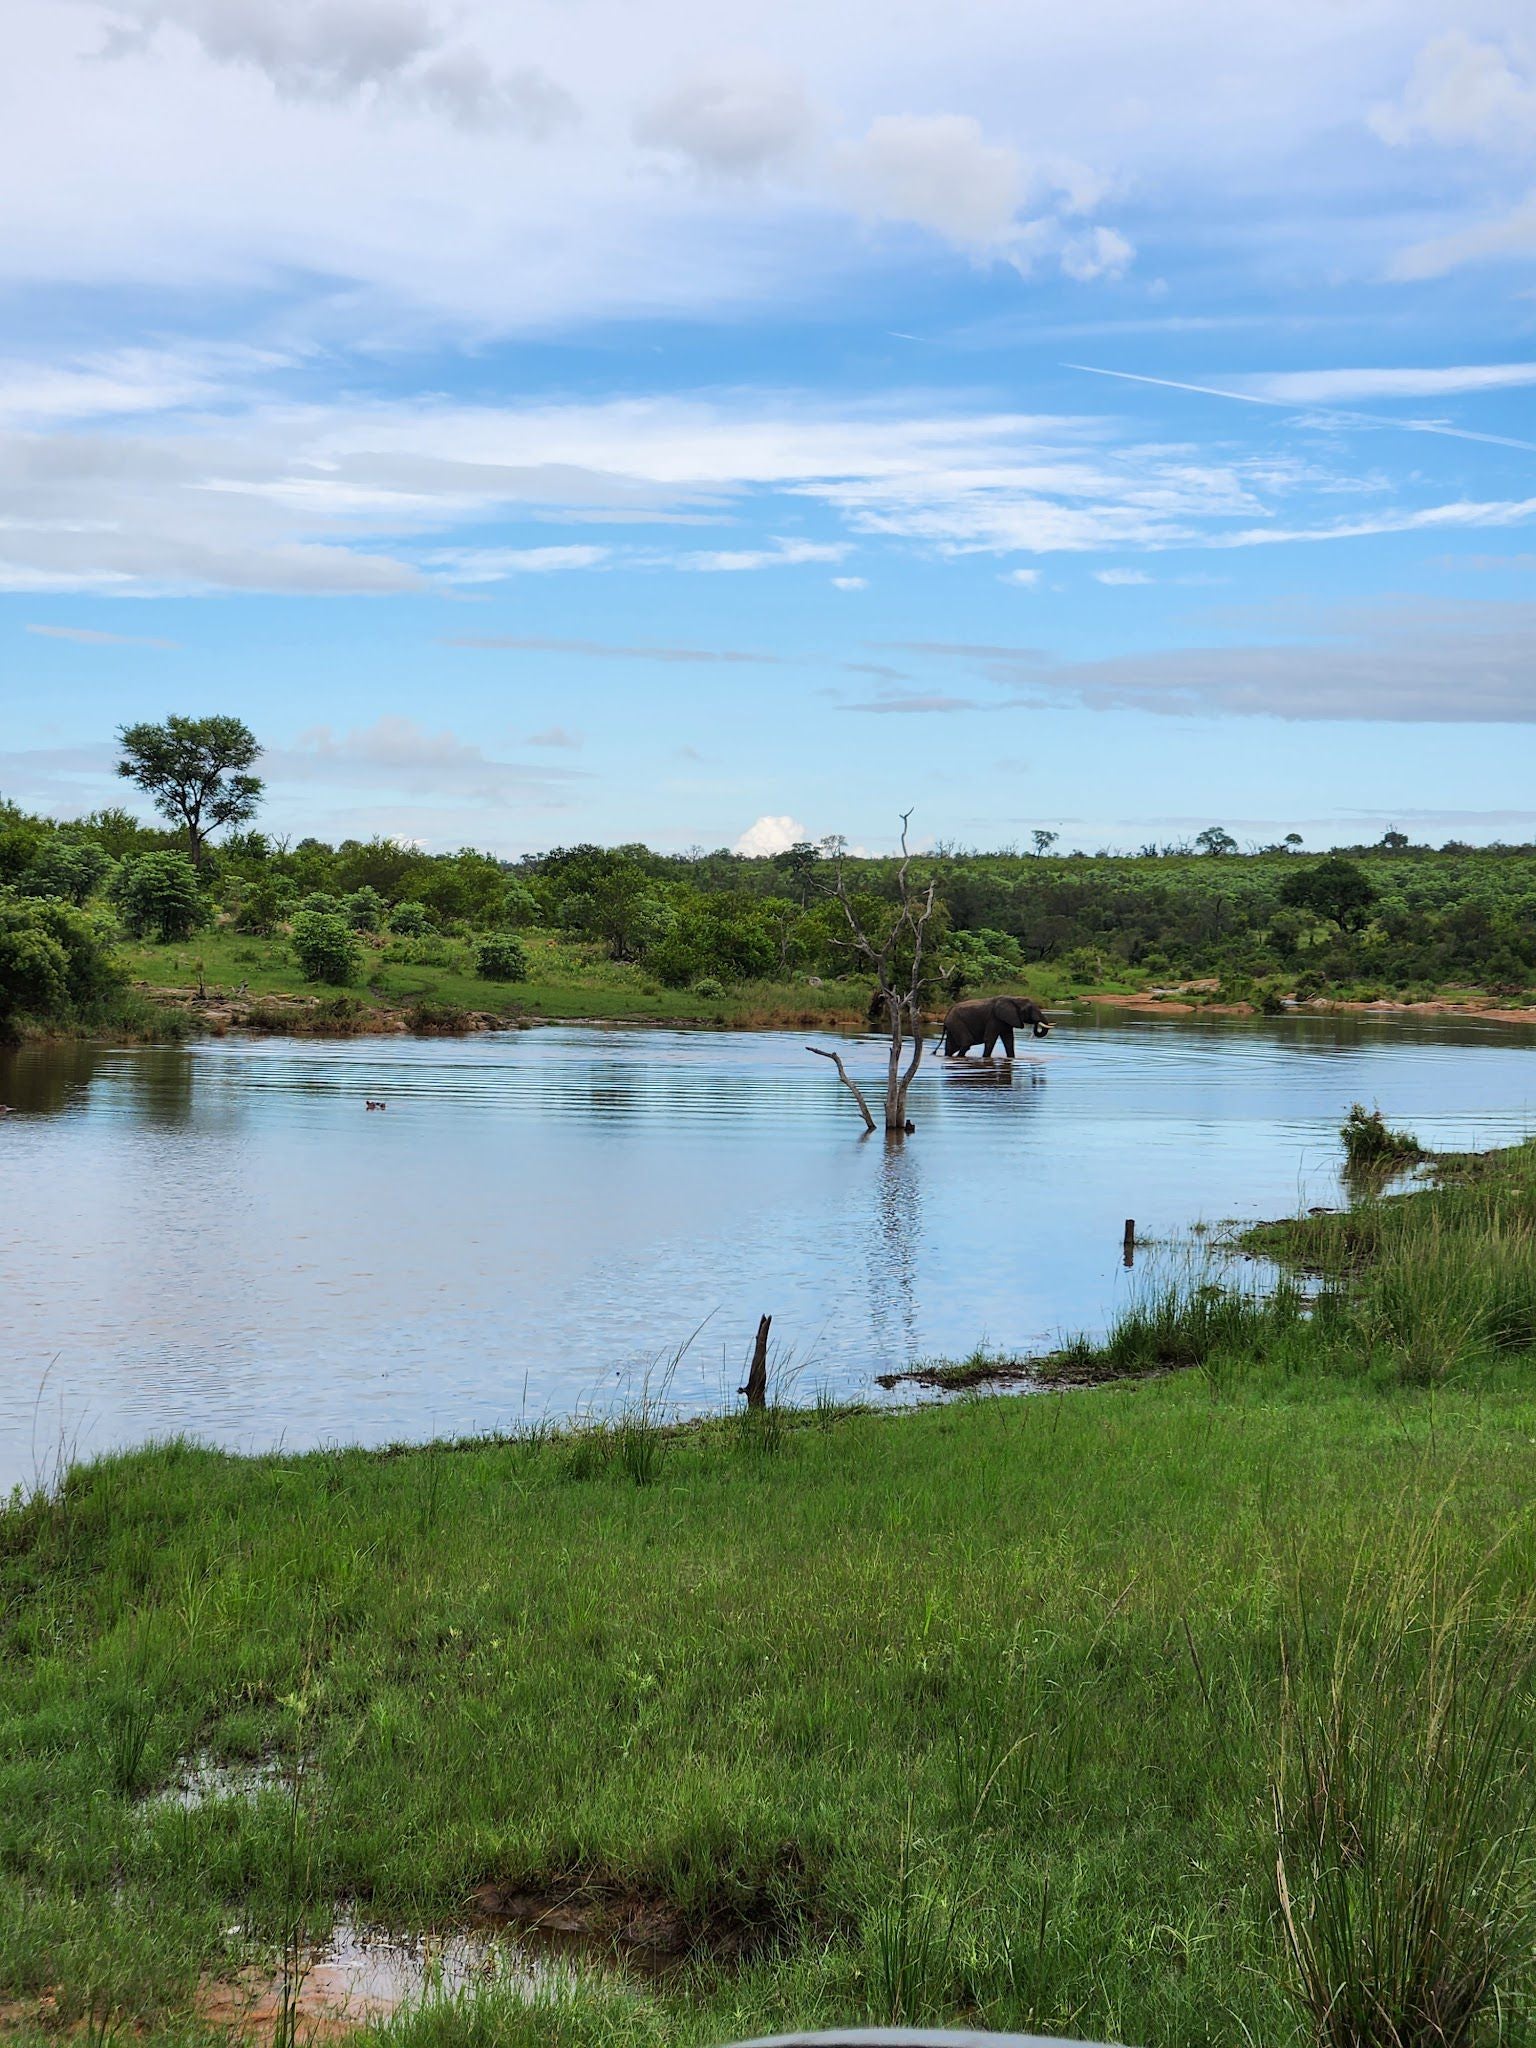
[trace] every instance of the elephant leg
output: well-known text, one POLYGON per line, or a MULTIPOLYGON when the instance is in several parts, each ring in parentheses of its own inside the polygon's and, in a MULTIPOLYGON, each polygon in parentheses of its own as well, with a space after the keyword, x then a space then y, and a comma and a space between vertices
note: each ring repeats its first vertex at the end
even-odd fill
POLYGON ((984 1041, 984 1057, 991 1059, 997 1040, 997 1032, 995 1028, 989 1026, 984 1041))
POLYGON ((1010 1025, 1003 1024, 1000 1029, 1000 1034, 1005 1056, 1011 1060, 1015 1057, 1015 1043, 1013 1029, 1010 1025))

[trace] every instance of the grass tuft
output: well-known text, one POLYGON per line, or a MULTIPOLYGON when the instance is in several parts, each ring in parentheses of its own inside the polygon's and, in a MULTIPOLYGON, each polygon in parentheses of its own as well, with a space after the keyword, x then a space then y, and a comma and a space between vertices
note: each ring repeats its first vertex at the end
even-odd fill
POLYGON ((1394 1568, 1363 1558, 1339 1620, 1330 1628, 1303 1598, 1287 1632, 1279 1762, 1274 1782, 1278 1904, 1298 2002, 1319 2048, 1467 2048, 1494 2021, 1499 1996, 1523 1976, 1536 1936, 1530 1849, 1536 1788, 1526 1763, 1531 1733, 1528 1690, 1536 1644, 1536 1607, 1528 1596, 1491 1622, 1479 1614, 1476 1581, 1447 1581, 1437 1569, 1433 1539, 1418 1539, 1394 1568))

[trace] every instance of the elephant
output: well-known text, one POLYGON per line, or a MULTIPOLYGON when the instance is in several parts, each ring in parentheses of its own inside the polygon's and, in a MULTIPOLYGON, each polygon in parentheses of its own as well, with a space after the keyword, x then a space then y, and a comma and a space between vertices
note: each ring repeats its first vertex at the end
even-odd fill
POLYGON ((1050 1028, 1039 1006, 1027 998, 1004 996, 969 1000, 954 1004, 945 1015, 942 1028, 944 1057, 965 1055, 978 1041, 982 1041, 984 1054, 989 1058, 1000 1039, 1006 1057, 1015 1057, 1014 1029, 1030 1026, 1036 1039, 1045 1037, 1050 1028))

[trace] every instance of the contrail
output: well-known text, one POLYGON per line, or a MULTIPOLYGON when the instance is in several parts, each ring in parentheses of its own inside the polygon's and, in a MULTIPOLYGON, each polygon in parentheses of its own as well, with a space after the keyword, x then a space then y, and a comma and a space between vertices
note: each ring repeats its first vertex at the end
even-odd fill
POLYGON ((1327 423, 1363 429, 1393 428, 1402 431, 1435 435, 1536 453, 1536 443, 1511 437, 1483 433, 1436 421, 1376 415, 1324 407, 1300 407, 1293 401, 1223 388, 1076 363, 1065 363, 1063 367, 1079 372, 1282 410, 1327 423))

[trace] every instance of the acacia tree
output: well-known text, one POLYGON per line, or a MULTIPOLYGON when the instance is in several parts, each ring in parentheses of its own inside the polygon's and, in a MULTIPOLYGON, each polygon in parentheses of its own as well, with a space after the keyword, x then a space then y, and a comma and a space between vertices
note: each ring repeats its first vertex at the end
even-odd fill
MULTIPOLYGON (((872 935, 850 894, 842 853, 837 853, 833 894, 842 909, 849 932, 847 943, 876 977, 876 991, 870 1009, 884 1013, 888 1023, 889 1045, 883 1124, 887 1134, 910 1131, 906 1110, 908 1091, 921 1062, 924 1044, 921 1005, 924 954, 928 925, 936 907, 937 878, 930 877, 925 886, 911 882, 907 837, 910 811, 901 814, 900 859, 896 875, 897 908, 882 935, 872 935), (903 1066, 909 1036, 912 1049, 903 1066)), ((839 1054, 811 1046, 811 1051, 834 1060, 841 1079, 854 1095, 869 1131, 876 1127, 863 1092, 848 1075, 839 1054)))
POLYGON ((145 722, 118 729, 123 755, 116 770, 150 795, 161 814, 187 830, 189 855, 195 864, 201 864, 207 834, 222 827, 247 822, 257 809, 265 785, 248 771, 260 752, 259 742, 241 720, 232 716, 193 718, 173 714, 161 725, 145 722))
POLYGON ((1280 903, 1330 919, 1347 933, 1364 929, 1379 893, 1363 870, 1342 856, 1330 855, 1316 864, 1288 875, 1279 890, 1280 903))

